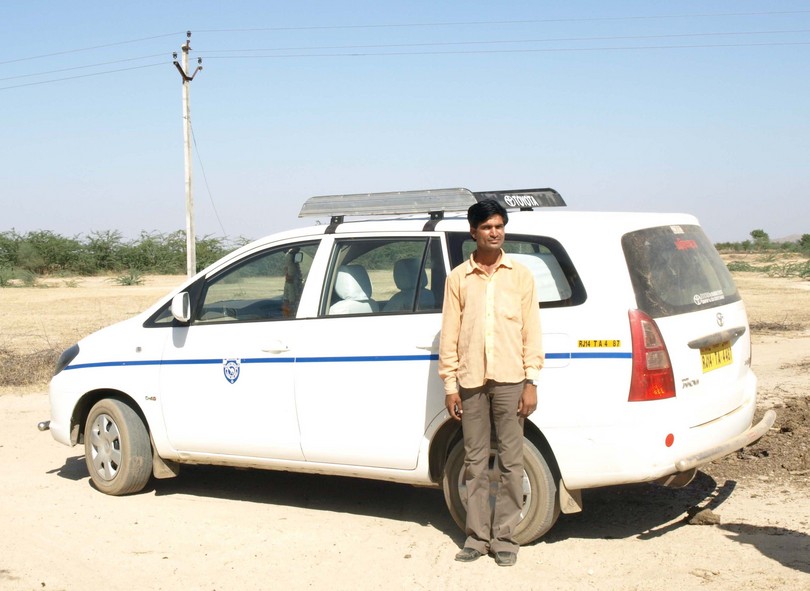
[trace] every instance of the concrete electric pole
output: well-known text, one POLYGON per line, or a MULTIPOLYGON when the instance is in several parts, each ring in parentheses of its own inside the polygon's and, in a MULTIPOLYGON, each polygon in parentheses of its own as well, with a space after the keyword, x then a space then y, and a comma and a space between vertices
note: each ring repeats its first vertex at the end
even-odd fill
POLYGON ((196 272, 196 238, 194 226, 193 198, 192 187, 191 129, 190 114, 189 89, 190 83, 196 75, 202 68, 202 59, 198 57, 198 66, 189 77, 188 73, 188 64, 191 32, 187 31, 187 42, 181 47, 182 53, 182 67, 177 60, 177 53, 173 54, 174 64, 180 73, 183 83, 182 100, 183 104, 184 138, 185 181, 186 199, 186 235, 187 257, 187 275, 191 278, 196 272))

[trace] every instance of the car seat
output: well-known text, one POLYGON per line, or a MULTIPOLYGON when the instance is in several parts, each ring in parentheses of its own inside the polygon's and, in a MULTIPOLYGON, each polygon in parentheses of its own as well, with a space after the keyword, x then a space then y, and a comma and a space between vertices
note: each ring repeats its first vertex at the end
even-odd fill
POLYGON ((393 273, 395 284, 400 291, 393 296, 384 307, 384 311, 388 312, 405 311, 412 311, 417 289, 419 289, 419 302, 418 309, 433 309, 435 302, 433 294, 425 288, 428 282, 427 274, 422 271, 420 276, 420 259, 414 257, 397 260, 394 266, 393 273))
POLYGON ((332 305, 329 310, 329 315, 374 313, 379 311, 379 304, 371 298, 372 288, 370 279, 365 269, 359 265, 353 264, 340 266, 337 273, 335 284, 335 293, 341 300, 332 305))

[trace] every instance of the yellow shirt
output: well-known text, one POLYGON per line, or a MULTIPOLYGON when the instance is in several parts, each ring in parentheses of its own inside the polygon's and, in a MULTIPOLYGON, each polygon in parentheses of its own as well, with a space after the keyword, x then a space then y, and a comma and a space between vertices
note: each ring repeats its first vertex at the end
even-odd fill
POLYGON ((439 375, 444 382, 446 394, 457 392, 459 387, 472 388, 482 386, 488 379, 503 383, 514 383, 536 379, 544 362, 540 317, 533 275, 527 268, 513 261, 502 251, 496 268, 490 276, 475 262, 472 255, 469 260, 455 268, 448 277, 445 288, 439 354, 439 375))

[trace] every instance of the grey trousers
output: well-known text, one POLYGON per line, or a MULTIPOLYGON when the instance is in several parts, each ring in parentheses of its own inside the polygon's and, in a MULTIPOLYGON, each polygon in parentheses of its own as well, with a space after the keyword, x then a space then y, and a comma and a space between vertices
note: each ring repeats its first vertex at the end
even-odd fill
POLYGON ((519 546, 514 540, 514 533, 520 518, 523 502, 523 420, 517 414, 518 406, 525 383, 505 384, 489 381, 481 387, 472 389, 459 388, 463 406, 462 425, 465 449, 465 481, 467 493, 466 547, 473 548, 484 554, 505 551, 517 553, 519 546), (491 420, 495 428, 498 456, 494 471, 499 476, 494 511, 490 503, 489 463, 491 444, 491 420))

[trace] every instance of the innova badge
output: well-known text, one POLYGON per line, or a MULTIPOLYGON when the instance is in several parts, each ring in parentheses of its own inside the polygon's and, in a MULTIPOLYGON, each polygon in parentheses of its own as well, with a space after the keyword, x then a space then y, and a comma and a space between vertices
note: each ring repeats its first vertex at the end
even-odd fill
POLYGON ((223 359, 223 372, 226 379, 229 383, 234 384, 239 378, 241 367, 241 359, 223 359))

